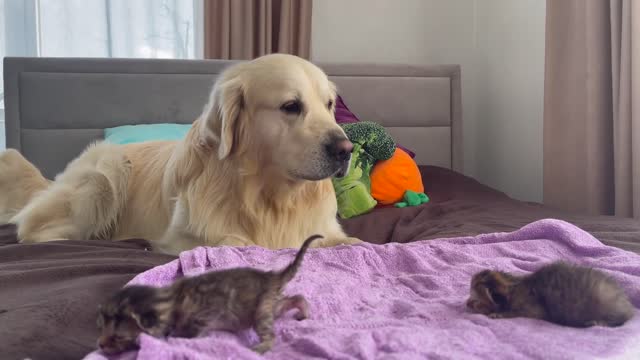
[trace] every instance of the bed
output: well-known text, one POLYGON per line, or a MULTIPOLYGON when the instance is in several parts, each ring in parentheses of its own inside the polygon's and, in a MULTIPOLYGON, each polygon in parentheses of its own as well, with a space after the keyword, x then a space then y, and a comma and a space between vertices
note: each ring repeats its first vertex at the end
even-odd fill
MULTIPOLYGON (((397 142, 414 151, 430 202, 418 207, 377 209, 368 214, 343 221, 346 232, 371 244, 428 243, 433 239, 456 238, 468 245, 479 234, 512 232, 540 219, 560 219, 576 226, 606 245, 614 247, 632 263, 640 249, 640 224, 635 220, 601 216, 586 216, 567 213, 538 204, 517 201, 462 174, 462 152, 461 71, 458 65, 416 66, 365 64, 319 64, 339 87, 340 94, 357 117, 383 124, 397 142)), ((122 125, 170 122, 191 123, 202 109, 214 79, 231 61, 33 58, 4 58, 7 147, 18 149, 48 177, 52 178, 90 142, 101 139, 106 128, 122 125)), ((81 358, 94 349, 97 332, 95 325, 96 306, 107 295, 134 279, 141 282, 142 273, 157 266, 184 261, 176 257, 150 252, 146 239, 132 239, 120 242, 71 240, 29 245, 17 244, 12 225, 0 225, 0 346, 4 358, 58 359, 81 358)), ((640 264, 620 276, 632 287, 640 274, 640 264)), ((431 248, 442 257, 443 247, 431 248)), ((362 352, 358 358, 378 357, 362 352)), ((315 358, 333 357, 320 352, 315 358)), ((446 359, 441 352, 433 355, 446 359)), ((387 349, 391 359, 394 352, 387 349)))

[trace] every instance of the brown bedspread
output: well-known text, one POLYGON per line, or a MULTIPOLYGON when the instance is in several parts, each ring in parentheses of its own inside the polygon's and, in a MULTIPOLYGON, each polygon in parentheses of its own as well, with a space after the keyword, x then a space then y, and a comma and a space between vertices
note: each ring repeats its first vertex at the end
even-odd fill
MULTIPOLYGON (((148 244, 142 240, 132 240, 120 242, 94 241, 62 241, 29 245, 17 244, 12 226, 0 226, 0 359, 78 359, 93 349, 97 335, 95 323, 97 305, 109 294, 122 286, 137 274, 157 265, 171 261, 174 257, 153 253, 146 250, 148 244)), ((569 221, 592 233, 603 242, 640 253, 640 223, 630 219, 571 215, 539 205, 516 201, 471 179, 442 168, 426 167, 422 169, 426 190, 432 201, 424 206, 403 209, 387 208, 378 209, 367 215, 344 221, 345 229, 352 235, 374 243, 393 241, 401 242, 502 231, 510 231, 534 220, 552 217, 569 221)))
POLYGON ((449 170, 437 167, 421 167, 426 192, 432 200, 424 206, 400 209, 392 208, 380 208, 367 215, 343 221, 344 228, 347 232, 373 243, 398 242, 409 242, 419 240, 474 235, 485 233, 515 230, 530 222, 546 218, 554 218, 564 220, 574 224, 589 232, 605 244, 640 253, 640 222, 636 220, 606 216, 590 216, 573 214, 557 210, 535 203, 529 203, 515 200, 472 179, 449 170))
POLYGON ((174 257, 144 250, 149 245, 145 241, 135 240, 118 242, 100 241, 60 241, 30 245, 15 244, 13 226, 0 226, 0 359, 80 359, 93 348, 97 338, 96 320, 97 306, 105 297, 126 283, 137 274, 158 265, 171 261, 174 257))

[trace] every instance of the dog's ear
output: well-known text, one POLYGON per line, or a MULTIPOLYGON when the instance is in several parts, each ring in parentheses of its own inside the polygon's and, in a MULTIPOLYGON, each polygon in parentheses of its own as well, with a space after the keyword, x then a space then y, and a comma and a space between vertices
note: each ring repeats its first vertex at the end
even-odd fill
POLYGON ((244 92, 241 80, 237 76, 226 79, 222 79, 216 82, 210 96, 209 102, 206 106, 201 121, 200 141, 202 146, 213 147, 218 146, 218 155, 219 159, 223 159, 230 155, 233 148, 233 144, 239 116, 244 105, 244 92))

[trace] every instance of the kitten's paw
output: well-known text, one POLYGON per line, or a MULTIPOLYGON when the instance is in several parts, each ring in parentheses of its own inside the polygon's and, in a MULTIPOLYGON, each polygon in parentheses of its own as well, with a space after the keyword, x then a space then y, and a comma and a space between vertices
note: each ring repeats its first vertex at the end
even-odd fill
POLYGON ((301 311, 299 311, 294 315, 294 319, 300 321, 307 319, 307 314, 306 314, 301 311))
POLYGON ((499 313, 491 313, 486 315, 488 316, 488 317, 492 319, 499 319, 503 318, 503 315, 499 313))
POLYGON ((260 354, 263 354, 270 350, 272 346, 272 341, 264 341, 266 342, 262 342, 252 348, 252 350, 260 354))

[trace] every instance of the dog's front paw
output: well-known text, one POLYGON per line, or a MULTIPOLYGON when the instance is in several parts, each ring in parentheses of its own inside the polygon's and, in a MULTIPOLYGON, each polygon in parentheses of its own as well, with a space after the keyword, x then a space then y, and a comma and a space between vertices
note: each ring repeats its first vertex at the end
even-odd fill
POLYGON ((503 318, 503 314, 497 313, 489 313, 491 314, 487 314, 487 318, 488 317, 492 319, 498 319, 503 318))
POLYGON ((19 237, 17 243, 22 244, 32 244, 37 242, 32 240, 26 239, 21 239, 19 237))
POLYGON ((340 240, 339 239, 339 244, 344 245, 355 245, 364 243, 365 242, 360 239, 355 237, 346 237, 340 240))
POLYGON ((215 245, 218 246, 240 247, 244 247, 255 246, 256 244, 248 239, 240 236, 227 236, 223 238, 215 245))
POLYGON ((341 245, 355 245, 364 243, 363 241, 357 238, 353 237, 340 237, 338 238, 327 238, 320 241, 316 242, 311 245, 313 247, 331 247, 341 245))

